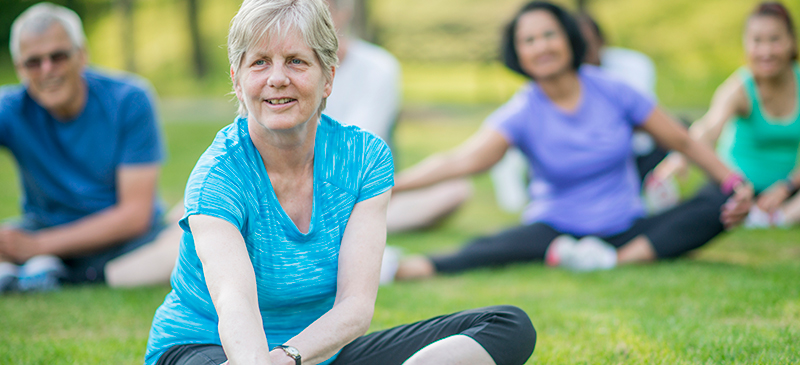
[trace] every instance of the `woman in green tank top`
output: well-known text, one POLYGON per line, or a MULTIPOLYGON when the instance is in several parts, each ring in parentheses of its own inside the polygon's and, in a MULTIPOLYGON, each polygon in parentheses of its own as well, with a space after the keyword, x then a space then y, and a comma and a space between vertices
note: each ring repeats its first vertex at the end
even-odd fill
MULTIPOLYGON (((689 132, 694 138, 715 146, 720 159, 732 169, 740 172, 752 183, 757 196, 756 204, 751 210, 746 225, 759 227, 784 226, 800 222, 800 194, 796 194, 800 183, 800 173, 796 168, 800 138, 800 67, 797 62, 798 52, 797 39, 789 13, 783 5, 773 2, 765 2, 756 7, 747 20, 743 38, 748 64, 738 70, 717 89, 707 113, 692 125, 689 132)), ((679 156, 672 156, 659 168, 661 176, 666 176, 684 167, 686 162, 679 156)))

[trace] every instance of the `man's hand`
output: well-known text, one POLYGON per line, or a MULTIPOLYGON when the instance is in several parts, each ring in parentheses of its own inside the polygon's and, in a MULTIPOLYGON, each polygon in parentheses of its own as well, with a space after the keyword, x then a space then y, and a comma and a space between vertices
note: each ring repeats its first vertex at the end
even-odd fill
POLYGON ((723 206, 720 219, 727 230, 734 227, 741 223, 747 216, 752 205, 752 201, 754 193, 752 185, 748 183, 738 185, 734 190, 734 193, 723 206))
POLYGON ((0 231, 0 254, 14 261, 20 265, 32 257, 43 253, 41 245, 35 236, 25 231, 13 228, 2 228, 0 231))

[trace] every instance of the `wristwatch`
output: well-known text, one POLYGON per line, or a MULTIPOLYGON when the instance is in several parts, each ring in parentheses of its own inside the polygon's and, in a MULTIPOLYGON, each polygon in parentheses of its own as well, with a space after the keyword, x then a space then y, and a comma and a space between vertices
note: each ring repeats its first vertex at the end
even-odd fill
POLYGON ((298 350, 295 348, 291 346, 282 344, 283 345, 278 345, 273 348, 273 350, 279 348, 283 350, 286 354, 288 356, 294 359, 295 361, 295 365, 301 365, 301 356, 298 350))

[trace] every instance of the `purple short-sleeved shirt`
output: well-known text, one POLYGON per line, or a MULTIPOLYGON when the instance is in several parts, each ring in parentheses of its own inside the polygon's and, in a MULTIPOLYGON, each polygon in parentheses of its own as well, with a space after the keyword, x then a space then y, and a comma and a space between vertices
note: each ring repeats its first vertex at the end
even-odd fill
POLYGON ((527 157, 535 178, 529 187, 532 201, 523 214, 524 223, 544 222, 563 232, 578 235, 610 235, 627 230, 636 219, 645 215, 639 194, 640 185, 631 146, 632 129, 646 121, 655 108, 654 101, 621 82, 607 76, 596 67, 583 65, 578 72, 581 88, 580 100, 575 110, 568 112, 558 108, 534 82, 529 83, 508 102, 489 117, 488 126, 498 131, 508 142, 521 150, 527 157))

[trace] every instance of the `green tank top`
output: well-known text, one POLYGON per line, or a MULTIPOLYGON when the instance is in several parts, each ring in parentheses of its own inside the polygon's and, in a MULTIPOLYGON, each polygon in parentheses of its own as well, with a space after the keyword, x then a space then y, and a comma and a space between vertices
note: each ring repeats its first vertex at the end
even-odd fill
POLYGON ((796 62, 793 68, 798 90, 794 110, 788 117, 774 118, 767 115, 763 109, 754 78, 750 70, 744 67, 736 71, 744 84, 746 94, 752 109, 748 117, 734 117, 724 127, 717 144, 717 153, 720 158, 729 168, 741 172, 754 186, 756 192, 761 192, 777 181, 786 178, 795 167, 800 146, 800 68, 796 62))

